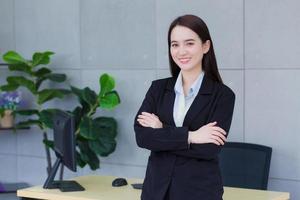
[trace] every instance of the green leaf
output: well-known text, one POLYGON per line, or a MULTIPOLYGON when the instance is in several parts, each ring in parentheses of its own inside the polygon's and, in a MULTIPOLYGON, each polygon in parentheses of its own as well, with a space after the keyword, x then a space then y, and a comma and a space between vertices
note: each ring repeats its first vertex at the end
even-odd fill
POLYGON ((87 114, 89 112, 90 108, 89 104, 86 103, 83 96, 83 90, 80 89, 73 86, 71 86, 71 91, 74 92, 72 93, 76 95, 79 101, 82 106, 81 113, 83 114, 87 114))
POLYGON ((94 170, 98 169, 99 167, 100 161, 96 154, 91 150, 89 146, 87 141, 78 141, 78 146, 80 150, 80 157, 84 162, 88 163, 91 169, 94 170))
POLYGON ((53 129, 53 119, 55 114, 59 111, 61 110, 58 109, 45 109, 40 112, 40 116, 39 121, 45 125, 47 127, 51 129, 53 129))
POLYGON ((90 118, 86 116, 84 116, 80 124, 80 135, 87 139, 89 139, 93 140, 98 138, 99 134, 99 130, 97 130, 97 128, 93 122, 94 121, 90 118))
POLYGON ((76 157, 77 165, 81 167, 81 168, 85 167, 87 163, 82 159, 81 160, 81 156, 79 152, 77 150, 76 152, 76 157))
POLYGON ((9 84, 1 86, 0 85, 0 90, 3 91, 12 91, 16 90, 19 86, 18 84, 9 84))
POLYGON ((60 99, 64 97, 66 95, 71 93, 71 91, 70 90, 62 89, 45 89, 39 92, 38 93, 38 104, 40 105, 46 102, 55 98, 60 98, 60 99))
POLYGON ((9 76, 11 77, 7 77, 8 86, 9 85, 11 85, 15 87, 17 85, 25 87, 34 94, 36 93, 36 89, 35 84, 34 82, 22 76, 9 76))
POLYGON ((100 133, 100 137, 102 137, 115 138, 117 134, 117 123, 115 119, 111 117, 98 117, 93 120, 93 121, 95 125, 99 131, 100 133))
POLYGON ((102 96, 98 96, 98 99, 100 103, 99 102, 99 107, 106 109, 112 109, 116 107, 116 106, 120 104, 120 99, 118 93, 116 91, 112 91, 112 92, 105 94, 107 95, 102 96))
POLYGON ((116 143, 115 138, 117 134, 117 123, 115 119, 114 118, 106 117, 99 117, 93 120, 94 126, 94 127, 98 127, 97 128, 98 133, 100 133, 98 138, 95 140, 90 140, 89 143, 90 148, 96 153, 101 156, 107 156, 114 151, 116 147, 116 143))
POLYGON ((101 88, 99 95, 100 96, 102 97, 103 96, 107 93, 113 90, 115 86, 115 83, 114 78, 105 73, 106 74, 104 74, 100 77, 99 81, 101 88))
POLYGON ((97 97, 96 93, 92 90, 90 88, 86 87, 85 89, 84 87, 83 93, 83 97, 84 101, 88 103, 90 106, 91 104, 91 106, 96 104, 97 102, 97 97))
POLYGON ((32 72, 31 67, 27 65, 22 63, 23 64, 12 64, 8 66, 9 70, 12 71, 19 71, 29 74, 33 73, 32 72))
POLYGON ((99 140, 90 140, 89 143, 90 148, 97 154, 104 157, 108 156, 110 154, 115 151, 116 145, 116 141, 113 139, 106 137, 102 138, 97 139, 99 140))
POLYGON ((52 72, 51 71, 51 70, 47 68, 43 67, 44 68, 41 68, 33 73, 34 76, 38 77, 42 77, 52 72))
POLYGON ((83 110, 80 106, 78 106, 72 111, 73 117, 74 115, 75 127, 76 125, 75 130, 76 130, 78 129, 81 119, 83 116, 84 115, 83 110))
POLYGON ((95 105, 97 102, 97 96, 95 92, 89 88, 87 87, 83 89, 80 89, 73 86, 71 86, 71 89, 74 94, 78 97, 79 101, 82 106, 84 111, 89 111, 91 107, 95 105))
POLYGON ((0 107, 0 117, 3 117, 5 112, 5 109, 0 107))
POLYGON ((71 90, 78 98, 81 104, 86 104, 84 98, 83 90, 73 86, 71 86, 71 90))
POLYGON ((34 53, 33 57, 32 58, 32 64, 34 68, 36 66, 42 64, 46 65, 50 63, 50 56, 54 54, 53 52, 47 51, 45 52, 38 52, 34 53))
POLYGON ((28 65, 28 62, 20 55, 16 52, 14 51, 9 51, 3 55, 3 60, 9 64, 23 64, 28 65))
POLYGON ((38 120, 32 119, 28 119, 30 120, 20 122, 16 124, 16 128, 18 128, 16 129, 30 126, 35 126, 33 125, 37 126, 42 129, 42 125, 40 121, 38 120))
POLYGON ((46 79, 48 79, 55 82, 64 82, 66 80, 66 76, 65 74, 51 73, 49 74, 47 74, 43 77, 46 79))
POLYGON ((27 116, 34 115, 39 115, 39 111, 35 109, 25 109, 27 110, 23 109, 25 110, 16 110, 15 113, 21 115, 27 116))

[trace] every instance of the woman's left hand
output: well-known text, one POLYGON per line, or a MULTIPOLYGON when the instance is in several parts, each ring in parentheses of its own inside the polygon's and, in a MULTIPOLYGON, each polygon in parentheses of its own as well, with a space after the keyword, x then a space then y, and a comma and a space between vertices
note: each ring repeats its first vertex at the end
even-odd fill
POLYGON ((142 125, 144 127, 158 128, 162 128, 163 126, 162 122, 159 119, 155 114, 146 112, 142 112, 141 115, 138 115, 138 119, 137 120, 141 126, 142 125))

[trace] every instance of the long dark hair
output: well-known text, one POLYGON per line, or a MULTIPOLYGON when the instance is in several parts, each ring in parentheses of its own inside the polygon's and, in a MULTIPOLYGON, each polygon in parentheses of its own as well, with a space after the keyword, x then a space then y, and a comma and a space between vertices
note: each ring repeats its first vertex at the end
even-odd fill
POLYGON ((198 35, 202 42, 204 42, 208 40, 210 40, 210 47, 209 51, 205 54, 204 54, 202 62, 202 69, 208 77, 217 82, 223 83, 222 82, 222 80, 218 70, 216 59, 213 46, 213 42, 212 42, 210 34, 206 24, 205 23, 202 19, 196 16, 192 15, 185 15, 177 18, 172 22, 169 28, 168 35, 168 42, 169 60, 170 70, 173 77, 175 78, 179 75, 180 69, 177 64, 176 64, 172 58, 170 50, 171 44, 171 32, 175 26, 180 25, 188 28, 195 32, 198 35))

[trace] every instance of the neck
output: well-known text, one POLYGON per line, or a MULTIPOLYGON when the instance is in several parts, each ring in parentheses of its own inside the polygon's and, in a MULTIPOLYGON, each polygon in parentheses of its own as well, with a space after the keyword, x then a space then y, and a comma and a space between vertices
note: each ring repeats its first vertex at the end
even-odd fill
POLYGON ((200 68, 195 68, 194 70, 186 71, 181 71, 182 75, 183 86, 187 88, 191 88, 189 87, 195 82, 199 75, 202 71, 202 67, 198 67, 200 68))

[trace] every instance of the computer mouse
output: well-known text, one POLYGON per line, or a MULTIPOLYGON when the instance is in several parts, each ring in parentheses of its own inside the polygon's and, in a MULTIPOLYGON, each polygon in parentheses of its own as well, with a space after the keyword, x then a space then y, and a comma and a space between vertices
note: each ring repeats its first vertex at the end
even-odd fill
POLYGON ((112 185, 113 187, 117 187, 124 186, 128 184, 125 178, 117 178, 113 180, 112 185))

